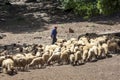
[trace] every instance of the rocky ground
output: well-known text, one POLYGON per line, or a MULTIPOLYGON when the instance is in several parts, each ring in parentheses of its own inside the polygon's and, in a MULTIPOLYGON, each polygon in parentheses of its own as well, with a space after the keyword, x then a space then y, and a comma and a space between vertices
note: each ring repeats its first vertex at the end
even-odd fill
MULTIPOLYGON (((50 35, 51 31, 54 26, 58 26, 58 33, 57 37, 60 38, 69 39, 73 37, 77 38, 79 35, 87 33, 96 32, 94 33, 113 32, 119 32, 120 30, 120 16, 115 16, 107 18, 101 17, 103 18, 100 17, 89 20, 81 20, 81 18, 79 17, 74 17, 74 18, 69 14, 61 15, 54 13, 55 15, 50 14, 43 11, 43 13, 39 11, 36 10, 35 5, 32 10, 34 9, 37 11, 36 12, 32 12, 32 14, 30 9, 27 13, 23 11, 24 14, 21 14, 27 16, 27 19, 22 17, 22 18, 17 15, 17 19, 9 16, 8 19, 2 22, 0 22, 0 28, 1 34, 5 35, 7 35, 2 38, 4 39, 0 39, 0 43, 1 45, 5 45, 13 43, 24 44, 22 43, 33 44, 33 43, 40 44, 44 44, 48 45, 51 44, 51 40, 50 35), (73 29, 74 31, 74 33, 69 33, 69 28, 73 29), (31 19, 31 15, 32 17, 34 14, 35 19, 31 19), (43 14, 39 14, 39 12, 41 13, 43 14), (13 25, 14 20, 15 22, 13 25), (15 21, 17 20, 19 20, 19 21, 15 21)), ((1 73, 0 74, 0 80, 120 80, 120 57, 119 55, 114 55, 112 58, 108 58, 100 60, 96 62, 90 63, 86 63, 85 65, 75 66, 67 65, 57 66, 47 67, 44 69, 39 69, 31 70, 28 72, 18 72, 18 74, 11 76, 1 73)))

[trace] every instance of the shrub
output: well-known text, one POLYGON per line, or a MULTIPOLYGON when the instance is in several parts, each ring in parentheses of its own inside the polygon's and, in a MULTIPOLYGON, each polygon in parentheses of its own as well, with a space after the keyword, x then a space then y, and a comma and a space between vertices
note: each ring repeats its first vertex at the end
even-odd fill
POLYGON ((120 11, 120 0, 60 0, 62 5, 62 9, 65 10, 71 9, 74 13, 82 16, 88 18, 92 16, 95 16, 99 14, 109 15, 114 13, 120 11))
POLYGON ((109 15, 114 13, 120 10, 120 0, 98 0, 97 5, 98 10, 99 8, 100 14, 109 15))
POLYGON ((65 10, 72 9, 72 11, 76 14, 86 17, 96 16, 94 15, 98 14, 98 8, 97 10, 96 0, 61 0, 62 5, 62 9, 65 10))

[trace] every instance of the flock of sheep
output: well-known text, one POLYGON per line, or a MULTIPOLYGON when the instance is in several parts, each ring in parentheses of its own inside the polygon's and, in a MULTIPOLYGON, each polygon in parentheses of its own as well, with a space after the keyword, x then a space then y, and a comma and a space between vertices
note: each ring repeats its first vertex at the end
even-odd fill
POLYGON ((98 60, 102 58, 107 58, 111 53, 115 53, 120 50, 120 46, 119 45, 120 39, 113 36, 103 35, 102 36, 98 36, 94 37, 82 36, 78 38, 80 39, 72 38, 69 40, 62 39, 58 39, 56 43, 53 45, 49 45, 35 44, 31 45, 23 44, 22 46, 17 44, 13 44, 8 46, 8 45, 3 46, 3 47, 0 51, 0 63, 1 71, 4 73, 11 74, 15 74, 20 70, 26 71, 26 70, 38 68, 44 68, 50 65, 59 64, 59 65, 70 64, 74 66, 77 65, 84 64, 89 61, 94 61, 98 60))

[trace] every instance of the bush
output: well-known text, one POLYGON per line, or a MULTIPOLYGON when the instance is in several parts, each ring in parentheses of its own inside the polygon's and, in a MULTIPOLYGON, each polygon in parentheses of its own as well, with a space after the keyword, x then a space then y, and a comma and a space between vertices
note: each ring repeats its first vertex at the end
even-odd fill
POLYGON ((89 17, 94 16, 98 14, 98 8, 97 10, 96 0, 61 0, 62 5, 62 9, 65 10, 72 9, 72 11, 76 14, 86 17, 89 17))
POLYGON ((96 16, 99 12, 96 5, 96 2, 89 2, 87 3, 83 2, 79 2, 81 3, 76 3, 76 6, 74 10, 75 13, 80 15, 83 16, 88 16, 89 17, 96 16))
POLYGON ((64 10, 68 10, 71 9, 74 13, 82 16, 85 17, 89 18, 90 17, 95 16, 99 14, 109 15, 114 13, 120 11, 120 0, 60 0, 62 5, 62 9, 64 10))
POLYGON ((97 5, 98 10, 99 8, 100 14, 109 15, 114 13, 120 10, 120 0, 98 0, 97 5))
POLYGON ((61 0, 62 8, 63 10, 74 9, 76 5, 74 1, 75 0, 61 0))

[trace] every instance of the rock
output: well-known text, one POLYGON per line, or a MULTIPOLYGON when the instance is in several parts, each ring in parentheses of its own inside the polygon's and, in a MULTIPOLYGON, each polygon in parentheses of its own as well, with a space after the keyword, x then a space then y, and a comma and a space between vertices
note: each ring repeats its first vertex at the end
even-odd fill
POLYGON ((74 33, 74 30, 70 28, 69 29, 69 33, 74 33))
POLYGON ((34 39, 42 39, 42 37, 34 37, 34 39))
POLYGON ((0 39, 2 39, 7 36, 4 34, 0 34, 0 39))

